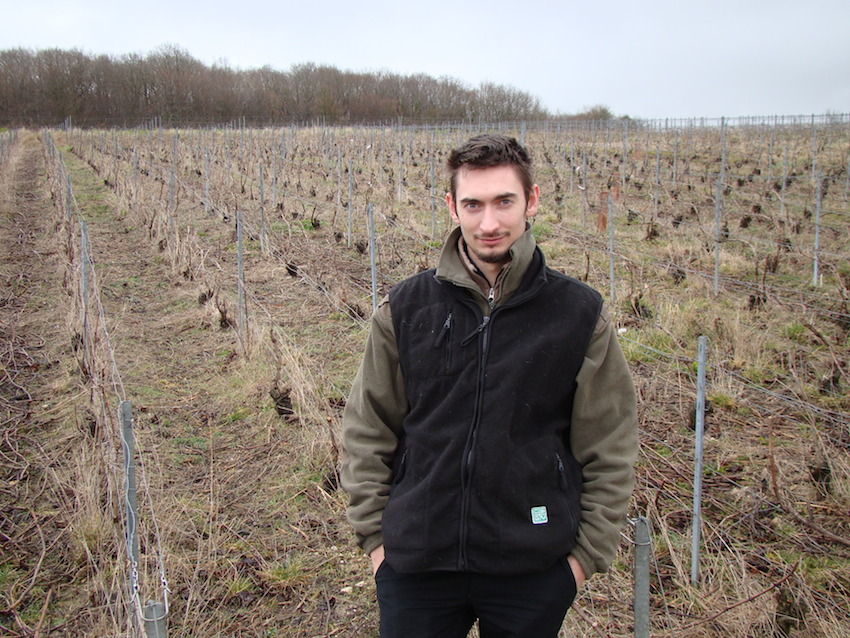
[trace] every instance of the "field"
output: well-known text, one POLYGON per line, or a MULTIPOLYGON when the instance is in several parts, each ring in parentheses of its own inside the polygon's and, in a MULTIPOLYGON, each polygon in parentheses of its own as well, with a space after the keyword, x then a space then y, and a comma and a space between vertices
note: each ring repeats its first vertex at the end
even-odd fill
MULTIPOLYGON (((443 158, 476 128, 264 128, 9 131, 0 136, 0 283, 2 439, 0 443, 0 630, 7 636, 134 636, 143 615, 159 613, 148 601, 167 602, 170 636, 377 636, 377 614, 368 562, 354 546, 337 480, 340 416, 365 343, 373 301, 400 279, 433 265, 450 222, 444 203, 443 158), (138 515, 127 518, 126 430, 118 414, 123 401, 133 408, 138 515), (135 554, 127 529, 138 530, 138 563, 135 554)), ((638 390, 641 446, 635 494, 615 567, 588 582, 565 621, 563 636, 631 636, 635 518, 646 517, 651 533, 650 634, 654 636, 850 636, 850 200, 850 122, 838 117, 649 125, 615 122, 491 127, 524 139, 534 156, 543 202, 532 229, 551 266, 593 284, 609 301, 638 390), (699 578, 691 582, 698 337, 707 340, 707 380, 699 578)))

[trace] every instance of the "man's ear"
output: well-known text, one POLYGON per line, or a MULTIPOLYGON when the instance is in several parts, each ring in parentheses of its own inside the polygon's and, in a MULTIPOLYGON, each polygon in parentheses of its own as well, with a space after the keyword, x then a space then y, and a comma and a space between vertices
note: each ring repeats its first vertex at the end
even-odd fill
POLYGON ((533 184, 530 192, 528 198, 526 213, 526 217, 534 217, 538 210, 540 198, 540 190, 538 184, 533 184))
POLYGON ((453 198, 450 192, 446 194, 446 201, 452 220, 456 223, 460 223, 459 217, 458 217, 456 209, 456 205, 453 198))

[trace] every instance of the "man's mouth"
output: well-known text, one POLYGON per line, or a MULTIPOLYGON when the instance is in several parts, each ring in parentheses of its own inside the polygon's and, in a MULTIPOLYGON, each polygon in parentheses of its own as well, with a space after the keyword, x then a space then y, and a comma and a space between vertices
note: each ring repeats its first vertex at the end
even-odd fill
POLYGON ((479 241, 484 244, 497 244, 501 242, 508 235, 504 234, 500 234, 502 235, 484 236, 479 235, 475 238, 479 241))

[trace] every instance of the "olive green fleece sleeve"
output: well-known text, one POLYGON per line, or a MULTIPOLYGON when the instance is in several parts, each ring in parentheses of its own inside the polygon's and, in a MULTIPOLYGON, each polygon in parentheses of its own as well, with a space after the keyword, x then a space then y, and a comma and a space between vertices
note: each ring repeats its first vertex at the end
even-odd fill
POLYGON ((607 571, 616 553, 634 483, 634 464, 638 454, 636 398, 630 371, 617 339, 616 331, 607 309, 603 307, 578 376, 570 436, 572 452, 583 468, 582 514, 573 555, 580 563, 587 577, 594 573, 607 571))
POLYGON ((363 360, 353 383, 343 416, 341 484, 349 494, 350 501, 347 513, 358 543, 367 554, 382 544, 381 520, 389 495, 392 477, 392 463, 401 430, 401 422, 407 411, 407 401, 389 304, 385 298, 374 313, 363 360))

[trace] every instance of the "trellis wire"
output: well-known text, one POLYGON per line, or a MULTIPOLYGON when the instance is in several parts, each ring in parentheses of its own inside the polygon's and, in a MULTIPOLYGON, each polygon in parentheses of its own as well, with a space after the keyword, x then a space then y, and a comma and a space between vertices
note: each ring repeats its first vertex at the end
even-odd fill
MULTIPOLYGON (((121 426, 119 433, 124 456, 125 541, 129 565, 128 588, 131 603, 128 618, 134 630, 138 630, 138 619, 143 617, 146 635, 165 638, 164 623, 167 612, 167 588, 161 550, 159 554, 160 578, 164 593, 164 603, 150 602, 143 610, 138 597, 140 591, 138 574, 139 554, 137 497, 136 499, 135 446, 132 430, 131 404, 124 399, 119 401, 118 415, 121 426), (151 634, 149 620, 158 628, 151 634)), ((93 351, 96 341, 89 338, 90 324, 88 320, 90 296, 94 298, 99 312, 99 321, 95 324, 105 337, 101 342, 106 349, 110 361, 113 385, 120 398, 123 394, 123 387, 105 326, 103 309, 100 303, 100 296, 95 279, 94 263, 90 254, 90 244, 87 221, 80 217, 80 287, 81 295, 84 356, 91 377, 102 373, 96 372, 97 363, 93 351)), ((50 137, 46 135, 44 142, 48 149, 47 157, 53 157, 55 169, 61 174, 57 181, 59 193, 65 193, 65 200, 56 207, 66 215, 73 215, 74 203, 70 177, 62 165, 61 155, 50 137)), ((161 548, 158 530, 155 534, 157 545, 161 548)), ((74 229, 71 223, 69 231, 74 229)))

